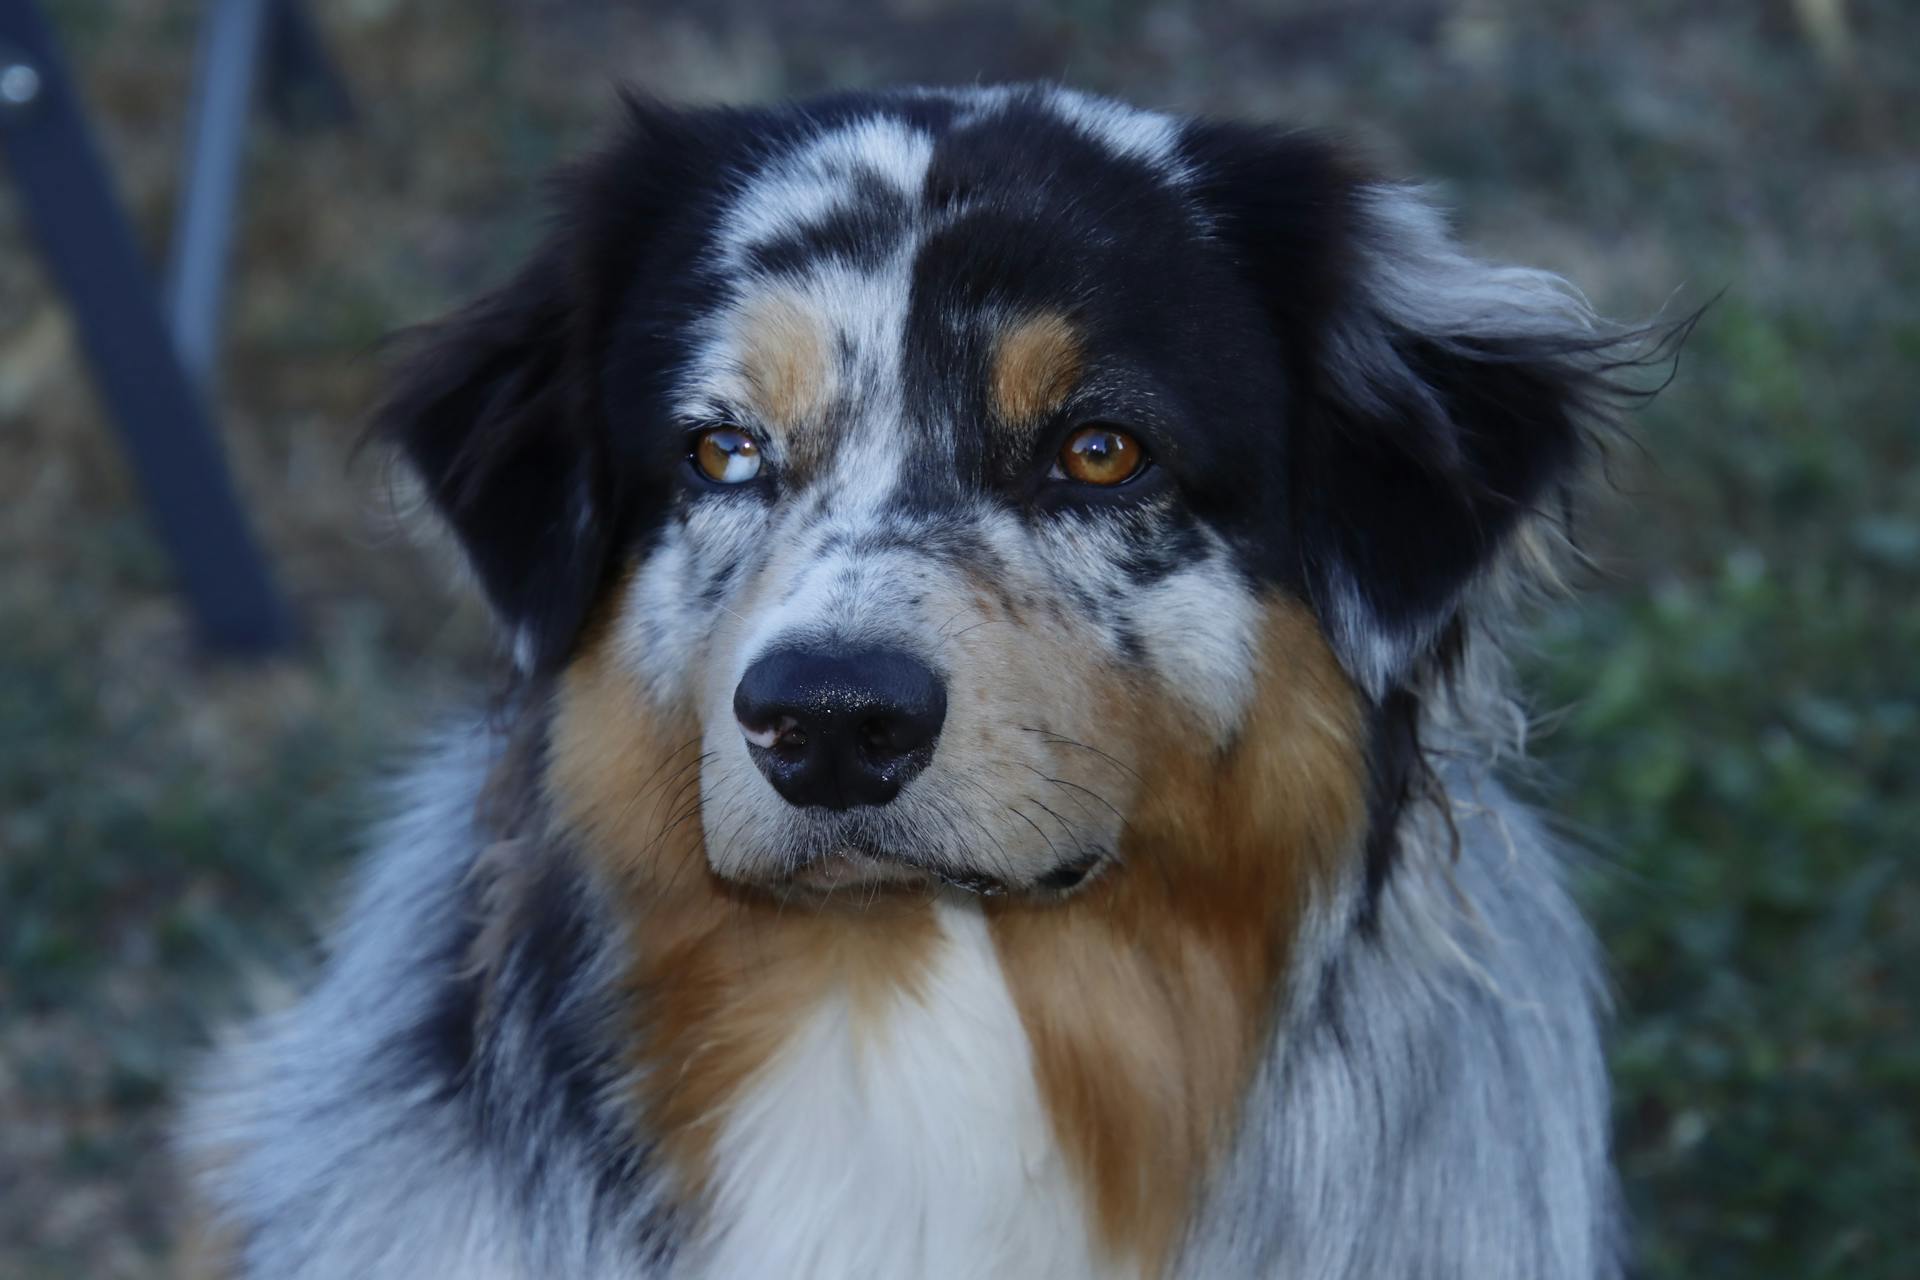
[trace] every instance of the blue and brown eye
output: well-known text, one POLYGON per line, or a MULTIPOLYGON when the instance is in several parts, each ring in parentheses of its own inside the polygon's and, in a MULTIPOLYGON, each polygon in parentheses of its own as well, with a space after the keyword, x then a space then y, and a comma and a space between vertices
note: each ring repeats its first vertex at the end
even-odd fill
POLYGON ((762 460, 760 447, 749 434, 735 427, 721 426, 704 429, 696 434, 690 453, 690 460, 703 476, 716 483, 727 485, 742 484, 755 478, 761 472, 762 460))
POLYGON ((1145 450, 1133 436, 1115 427, 1104 424, 1091 424, 1077 429, 1064 443, 1057 457, 1053 471, 1055 477, 1101 487, 1113 487, 1131 480, 1143 470, 1148 460, 1145 450))

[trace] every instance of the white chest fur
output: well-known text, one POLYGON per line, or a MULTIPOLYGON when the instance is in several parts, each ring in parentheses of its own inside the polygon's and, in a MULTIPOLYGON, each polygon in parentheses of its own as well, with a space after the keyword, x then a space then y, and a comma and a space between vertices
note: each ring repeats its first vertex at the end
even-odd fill
POLYGON ((1112 1279, 1136 1273, 1103 1260, 1089 1230, 1081 1191, 1053 1138, 1034 1080, 1030 1050, 982 916, 968 906, 940 906, 942 938, 919 998, 903 994, 882 1019, 855 1018, 844 996, 828 996, 738 1099, 715 1144, 714 1235, 688 1257, 680 1273, 687 1280, 737 1280, 776 1276, 802 1280, 1112 1279))

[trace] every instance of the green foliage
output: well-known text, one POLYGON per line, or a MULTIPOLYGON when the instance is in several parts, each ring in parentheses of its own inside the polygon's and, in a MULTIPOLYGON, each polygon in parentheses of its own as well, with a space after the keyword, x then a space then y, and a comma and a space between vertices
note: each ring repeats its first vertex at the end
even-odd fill
MULTIPOLYGON (((1621 1161, 1649 1274, 1664 1277, 1894 1277, 1909 1274, 1920 1237, 1920 891, 1912 872, 1920 812, 1920 491, 1913 472, 1912 400, 1887 397, 1886 387, 1914 378, 1899 356, 1849 350, 1850 335, 1790 307, 1771 312, 1732 297, 1702 325, 1675 393, 1639 426, 1651 453, 1673 458, 1653 489, 1701 523, 1675 534, 1671 517, 1613 537, 1658 574, 1648 587, 1607 590, 1546 628, 1532 674, 1542 705, 1566 708, 1542 748, 1557 784, 1548 800, 1599 855, 1586 880, 1587 899, 1616 969, 1621 1017, 1614 1048, 1621 1161)), ((1878 299, 1893 314, 1911 303, 1878 299)))
POLYGON ((1550 693, 1579 701, 1547 752, 1566 787, 1561 806, 1602 852, 1586 893, 1619 979, 1622 1019, 1614 1049, 1623 1166, 1652 1274, 1679 1277, 1892 1275, 1920 1244, 1915 1099, 1920 1097, 1920 892, 1911 881, 1912 833, 1920 827, 1920 789, 1913 786, 1920 731, 1911 655, 1920 651, 1920 603, 1884 617, 1842 575, 1814 572, 1784 577, 1747 555, 1699 586, 1672 584, 1644 597, 1611 600, 1564 621, 1548 634, 1541 674, 1550 693), (1861 639, 1891 623, 1893 634, 1863 646, 1861 639))

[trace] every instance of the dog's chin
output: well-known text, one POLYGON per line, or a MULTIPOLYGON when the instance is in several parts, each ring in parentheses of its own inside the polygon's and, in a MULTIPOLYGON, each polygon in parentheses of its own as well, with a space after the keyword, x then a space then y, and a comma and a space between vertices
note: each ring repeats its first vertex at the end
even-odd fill
POLYGON ((900 896, 924 897, 944 890, 997 898, 1009 891, 1005 881, 984 872, 931 868, 905 855, 845 842, 805 858, 796 865, 790 858, 768 859, 764 871, 736 872, 732 878, 743 886, 772 892, 786 901, 801 898, 872 900, 900 896))
POLYGON ((908 891, 925 891, 938 883, 938 877, 926 869, 898 858, 873 853, 849 846, 812 859, 783 877, 783 886, 791 889, 829 894, 858 889, 863 892, 908 891))

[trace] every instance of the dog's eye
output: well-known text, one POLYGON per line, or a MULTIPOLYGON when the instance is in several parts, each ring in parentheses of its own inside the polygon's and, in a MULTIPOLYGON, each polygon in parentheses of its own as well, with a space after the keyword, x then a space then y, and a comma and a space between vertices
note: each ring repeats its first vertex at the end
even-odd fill
POLYGON ((730 485, 745 483, 760 473, 762 463, 760 448, 750 435, 734 427, 714 427, 700 431, 695 438, 691 452, 691 460, 703 475, 714 482, 730 485))
POLYGON ((1091 485, 1109 487, 1124 483, 1140 473, 1147 461, 1145 450, 1134 437, 1114 427, 1103 424, 1091 424, 1077 429, 1065 442, 1056 460, 1053 476, 1091 485))

